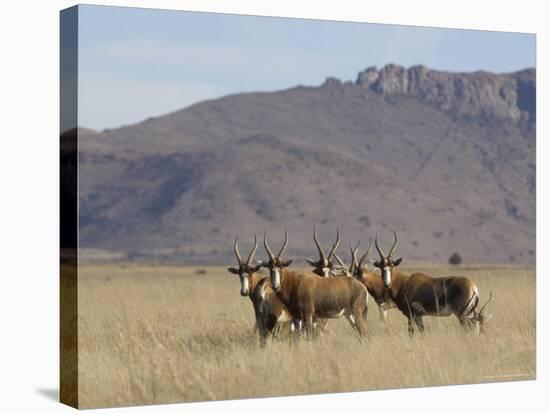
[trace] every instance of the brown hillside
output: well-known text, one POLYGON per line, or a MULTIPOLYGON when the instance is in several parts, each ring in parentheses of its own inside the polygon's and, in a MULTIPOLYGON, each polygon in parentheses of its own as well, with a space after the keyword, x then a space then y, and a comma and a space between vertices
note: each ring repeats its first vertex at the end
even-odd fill
POLYGON ((122 252, 133 258, 203 262, 222 262, 231 259, 231 241, 237 233, 245 240, 266 229, 280 240, 284 226, 289 229, 291 240, 289 254, 301 258, 314 252, 311 237, 313 224, 319 225, 324 242, 333 237, 337 225, 347 240, 362 240, 365 245, 377 230, 384 239, 390 239, 390 228, 400 232, 400 253, 408 259, 446 261, 453 252, 459 252, 466 262, 534 262, 535 239, 535 70, 530 69, 510 74, 436 72, 423 67, 404 68, 390 64, 382 69, 366 69, 354 83, 330 79, 319 87, 298 87, 278 92, 239 94, 197 104, 183 110, 122 128, 96 133, 84 130, 79 133, 80 247, 122 252))

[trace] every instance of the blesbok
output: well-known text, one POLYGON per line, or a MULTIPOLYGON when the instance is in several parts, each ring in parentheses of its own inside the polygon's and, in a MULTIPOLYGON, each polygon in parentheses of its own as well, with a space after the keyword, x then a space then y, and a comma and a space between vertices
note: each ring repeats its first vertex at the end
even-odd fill
MULTIPOLYGON (((312 272, 322 277, 329 277, 335 275, 333 274, 335 267, 332 261, 332 257, 336 250, 340 242, 339 230, 337 227, 337 234, 336 241, 333 245, 328 255, 325 255, 317 237, 316 230, 316 226, 314 226, 313 238, 317 248, 319 255, 319 260, 305 259, 309 264, 315 268, 312 271, 312 272)), ((328 321, 326 318, 317 322, 315 329, 320 328, 320 332, 325 332, 328 321)))
POLYGON ((234 245, 234 252, 238 262, 238 268, 232 267, 228 268, 228 271, 234 274, 239 275, 241 284, 241 295, 250 297, 255 311, 256 327, 260 334, 260 345, 262 346, 266 344, 267 339, 273 336, 281 324, 292 321, 291 314, 280 300, 272 289, 268 278, 264 278, 258 273, 263 263, 253 265, 253 258, 258 246, 256 235, 254 237, 254 245, 245 262, 243 262, 239 253, 238 244, 238 237, 236 237, 234 245))
POLYGON ((288 246, 288 237, 285 229, 285 238, 282 246, 278 254, 274 255, 269 246, 266 233, 264 237, 264 246, 269 258, 269 262, 262 262, 263 266, 269 269, 271 284, 277 295, 290 312, 295 320, 299 320, 303 322, 307 337, 313 339, 315 334, 314 325, 319 319, 339 318, 345 316, 359 336, 360 340, 365 336, 363 314, 367 312, 367 300, 368 296, 366 288, 359 282, 353 278, 339 277, 320 277, 310 272, 300 273, 286 269, 293 260, 283 260, 282 256, 288 246))
POLYGON ((463 327, 475 327, 478 333, 482 331, 483 325, 491 316, 485 317, 484 312, 492 297, 492 293, 479 312, 476 310, 479 302, 479 294, 477 286, 470 279, 461 276, 431 277, 423 273, 414 273, 406 275, 394 269, 402 262, 402 258, 394 260, 392 254, 397 244, 397 235, 394 231, 394 242, 387 255, 384 254, 378 243, 377 234, 375 238, 375 245, 380 259, 373 264, 380 269, 383 284, 390 298, 401 312, 408 318, 408 327, 410 335, 414 333, 415 324, 422 333, 424 329, 423 316, 449 316, 455 314, 463 327))
POLYGON ((340 257, 335 252, 335 258, 339 263, 346 276, 353 277, 360 281, 366 287, 368 292, 377 304, 381 321, 386 323, 388 310, 397 307, 390 298, 385 288, 381 278, 376 272, 369 270, 368 265, 369 260, 368 258, 368 254, 372 245, 372 238, 366 251, 358 261, 357 258, 357 253, 360 243, 358 242, 355 248, 352 247, 350 242, 351 263, 348 269, 346 266, 340 257))
POLYGON ((337 228, 337 236, 336 241, 326 257, 317 237, 316 231, 316 227, 314 226, 313 238, 317 248, 319 255, 319 260, 305 259, 309 264, 315 268, 311 271, 320 276, 327 277, 331 276, 331 273, 334 269, 334 265, 332 261, 332 257, 336 250, 340 242, 339 230, 337 228))

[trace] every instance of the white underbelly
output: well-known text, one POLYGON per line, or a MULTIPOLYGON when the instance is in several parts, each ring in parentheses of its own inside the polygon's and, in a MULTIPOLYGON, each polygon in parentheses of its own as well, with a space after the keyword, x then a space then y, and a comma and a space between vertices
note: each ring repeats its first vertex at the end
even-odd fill
POLYGON ((344 315, 345 311, 345 309, 342 309, 340 312, 330 315, 329 318, 339 318, 344 315))

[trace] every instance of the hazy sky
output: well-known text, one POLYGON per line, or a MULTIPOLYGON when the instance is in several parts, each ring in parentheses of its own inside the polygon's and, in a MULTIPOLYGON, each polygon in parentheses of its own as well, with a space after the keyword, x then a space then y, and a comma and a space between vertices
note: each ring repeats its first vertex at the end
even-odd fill
POLYGON ((79 6, 79 125, 99 130, 138 122, 148 117, 162 115, 203 100, 245 91, 271 91, 299 85, 320 85, 328 75, 345 80, 355 80, 357 73, 367 67, 395 63, 407 66, 422 64, 434 69, 454 71, 487 70, 497 72, 508 72, 535 66, 535 35, 494 32, 296 19, 245 16, 100 6, 79 6))

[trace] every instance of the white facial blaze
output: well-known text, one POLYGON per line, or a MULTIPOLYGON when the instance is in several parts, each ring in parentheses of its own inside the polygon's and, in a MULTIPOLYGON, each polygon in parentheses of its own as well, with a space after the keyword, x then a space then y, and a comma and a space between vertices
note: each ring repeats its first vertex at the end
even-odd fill
POLYGON ((279 289, 280 287, 280 275, 279 268, 275 266, 272 272, 272 284, 274 289, 279 289))
POLYGON ((389 266, 385 266, 383 269, 383 281, 385 286, 388 287, 391 285, 391 267, 389 266))
POLYGON ((248 275, 243 275, 245 276, 241 276, 241 292, 243 293, 247 293, 249 290, 249 280, 248 275))
POLYGON ((324 267, 323 269, 323 273, 324 277, 329 277, 330 275, 330 268, 328 267, 324 267))

